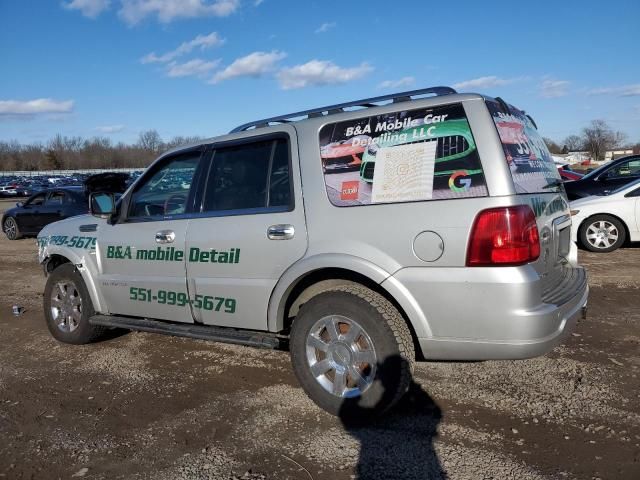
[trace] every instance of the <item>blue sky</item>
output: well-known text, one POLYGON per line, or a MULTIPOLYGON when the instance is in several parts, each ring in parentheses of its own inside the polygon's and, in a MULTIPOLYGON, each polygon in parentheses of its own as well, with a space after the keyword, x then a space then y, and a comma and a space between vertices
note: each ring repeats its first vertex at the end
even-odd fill
POLYGON ((214 136, 253 119, 386 93, 436 85, 452 85, 461 90, 500 96, 533 115, 543 135, 559 140, 578 132, 592 119, 601 118, 628 135, 631 142, 640 142, 640 4, 639 0, 599 2, 592 1, 482 2, 477 1, 433 2, 231 0, 0 0, 0 140, 16 139, 22 143, 45 142, 54 135, 107 136, 116 141, 134 142, 140 131, 155 128, 165 140, 176 135, 214 136))

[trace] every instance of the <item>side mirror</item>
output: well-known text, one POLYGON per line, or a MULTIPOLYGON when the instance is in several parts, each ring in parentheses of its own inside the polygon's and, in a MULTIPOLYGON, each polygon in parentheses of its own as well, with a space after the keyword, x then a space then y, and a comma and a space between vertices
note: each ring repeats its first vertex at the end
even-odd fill
POLYGON ((23 207, 24 205, 24 203, 22 202, 17 202, 16 205, 16 207, 23 207))
POLYGON ((100 192, 98 193, 91 193, 89 199, 90 213, 94 216, 102 218, 106 218, 111 216, 116 213, 115 199, 113 193, 100 192))

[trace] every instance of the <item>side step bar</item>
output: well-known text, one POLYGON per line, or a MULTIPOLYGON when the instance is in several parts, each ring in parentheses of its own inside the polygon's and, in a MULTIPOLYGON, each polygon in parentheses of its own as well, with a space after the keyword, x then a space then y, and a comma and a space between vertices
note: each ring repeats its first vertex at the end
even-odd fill
POLYGON ((220 327, 155 320, 134 317, 103 315, 94 315, 88 320, 91 324, 109 327, 186 337, 261 348, 276 349, 284 348, 288 343, 285 339, 271 333, 237 329, 225 327, 220 327))

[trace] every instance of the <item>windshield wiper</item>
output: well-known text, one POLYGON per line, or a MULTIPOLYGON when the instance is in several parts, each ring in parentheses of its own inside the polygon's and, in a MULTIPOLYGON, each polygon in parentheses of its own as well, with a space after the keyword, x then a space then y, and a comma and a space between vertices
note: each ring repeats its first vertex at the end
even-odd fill
POLYGON ((553 182, 546 185, 547 186, 542 187, 542 189, 547 189, 561 186, 562 184, 563 186, 563 182, 557 180, 553 182))

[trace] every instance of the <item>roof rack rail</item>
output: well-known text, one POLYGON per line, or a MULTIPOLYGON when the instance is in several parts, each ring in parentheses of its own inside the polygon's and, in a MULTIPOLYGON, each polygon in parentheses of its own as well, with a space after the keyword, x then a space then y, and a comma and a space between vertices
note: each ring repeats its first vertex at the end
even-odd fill
POLYGON ((442 86, 433 87, 391 94, 359 100, 302 111, 255 121, 241 125, 233 129, 230 133, 235 133, 245 131, 253 127, 258 128, 267 126, 271 123, 287 123, 298 117, 316 118, 321 116, 344 112, 344 108, 355 107, 359 107, 368 108, 378 106, 376 103, 390 100, 394 103, 402 102, 411 100, 413 96, 418 96, 432 94, 436 96, 456 94, 456 90, 450 87, 442 86))

